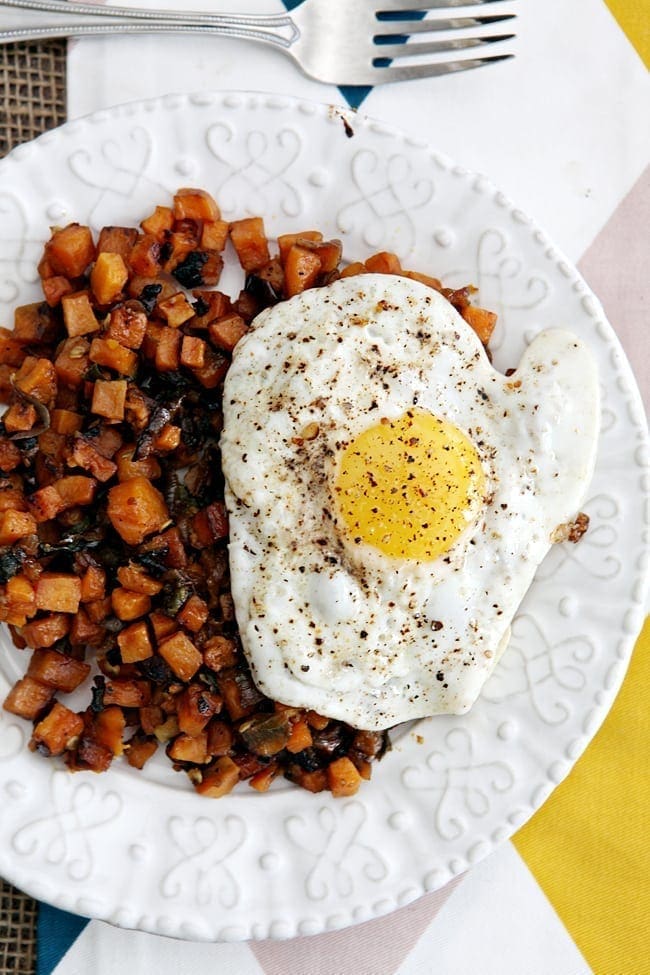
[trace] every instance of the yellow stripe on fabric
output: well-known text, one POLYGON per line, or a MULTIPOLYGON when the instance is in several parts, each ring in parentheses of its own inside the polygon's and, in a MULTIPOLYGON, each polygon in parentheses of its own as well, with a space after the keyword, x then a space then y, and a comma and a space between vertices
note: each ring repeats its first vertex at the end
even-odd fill
POLYGON ((645 63, 646 67, 650 68, 650 0, 604 0, 625 33, 645 63))
POLYGON ((626 679, 613 707, 597 735, 570 774, 539 811, 514 837, 515 845, 596 975, 650 975, 650 617, 637 643, 626 679))

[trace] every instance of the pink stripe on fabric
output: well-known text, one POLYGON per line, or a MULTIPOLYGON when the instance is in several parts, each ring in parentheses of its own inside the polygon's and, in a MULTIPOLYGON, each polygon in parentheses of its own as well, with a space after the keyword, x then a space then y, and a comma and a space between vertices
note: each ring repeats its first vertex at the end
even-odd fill
POLYGON ((386 916, 341 931, 284 941, 267 941, 249 944, 250 948, 266 975, 288 975, 294 973, 301 975, 393 975, 438 913, 462 878, 458 877, 440 890, 423 896, 413 903, 386 916))
POLYGON ((609 220, 588 249, 579 264, 580 271, 599 298, 627 354, 640 387, 646 408, 650 413, 650 277, 648 270, 650 254, 648 230, 650 223, 650 168, 649 166, 614 212, 609 220))

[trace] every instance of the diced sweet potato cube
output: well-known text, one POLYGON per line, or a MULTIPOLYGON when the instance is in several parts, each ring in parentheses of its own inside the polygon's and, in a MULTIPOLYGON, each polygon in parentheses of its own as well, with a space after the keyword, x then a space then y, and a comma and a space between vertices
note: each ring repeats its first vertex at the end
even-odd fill
POLYGON ((218 635, 211 638, 204 644, 203 649, 204 664, 215 672, 235 665, 237 656, 237 647, 235 641, 227 637, 218 635))
POLYGON ((85 375, 89 367, 89 343, 84 337, 73 337, 67 339, 61 347, 54 363, 58 382, 72 389, 77 389, 82 385, 85 375))
POLYGON ((81 581, 77 576, 65 573, 43 572, 36 583, 36 601, 38 609, 59 613, 77 613, 81 597, 81 581))
POLYGON ((110 479, 117 472, 117 465, 103 456, 91 443, 82 437, 77 437, 73 442, 73 449, 68 461, 69 466, 76 466, 88 471, 92 476, 102 483, 110 479))
POLYGON ((103 700, 105 705, 118 705, 119 707, 138 708, 146 706, 151 702, 151 688, 148 682, 143 680, 114 679, 106 681, 103 700))
POLYGON ((69 336, 74 337, 89 334, 99 330, 100 326, 91 306, 88 293, 84 291, 63 296, 61 302, 65 326, 69 336))
POLYGON ((164 327, 158 322, 152 321, 148 321, 142 346, 142 353, 147 360, 155 360, 156 353, 162 332, 164 327))
POLYGON ((313 741, 311 731, 307 723, 303 720, 297 720, 292 726, 290 735, 286 745, 286 750, 292 753, 297 753, 312 746, 313 741))
POLYGON ((37 523, 41 523, 49 520, 55 517, 65 509, 65 503, 54 485, 49 485, 40 489, 30 496, 28 500, 30 510, 37 523))
POLYGON ((194 309, 190 303, 182 292, 177 293, 159 302, 156 307, 156 311, 167 323, 171 328, 178 328, 195 315, 194 309))
POLYGON ((53 272, 71 279, 81 277, 95 258, 95 247, 90 229, 75 222, 65 227, 55 231, 45 247, 45 255, 50 267, 53 272))
POLYGON ((163 583, 153 578, 147 574, 143 567, 130 561, 127 565, 118 567, 117 576, 118 580, 123 587, 130 590, 135 593, 139 593, 150 596, 156 595, 162 591, 163 587, 163 583))
POLYGON ((28 669, 27 674, 41 683, 63 693, 70 693, 83 683, 90 671, 90 665, 51 649, 37 649, 32 655, 28 669))
POLYGON ((136 350, 141 347, 147 329, 147 317, 143 309, 134 303, 125 303, 112 310, 109 317, 108 327, 106 331, 106 338, 115 340, 123 347, 136 350))
POLYGON ((90 275, 90 286, 98 305, 108 305, 118 300, 128 280, 128 270, 121 255, 108 252, 103 252, 98 255, 90 275))
POLYGON ((431 276, 416 271, 408 270, 404 270, 400 273, 406 277, 419 282, 435 290, 440 291, 442 290, 442 284, 440 280, 431 276))
POLYGON ((310 792, 317 793, 324 791, 328 788, 328 779, 325 769, 318 769, 309 773, 297 765, 291 765, 287 771, 287 777, 291 781, 310 792))
POLYGON ((498 315, 491 311, 474 306, 468 305, 462 313, 463 317, 476 333, 482 343, 487 345, 496 325, 498 315))
POLYGON ((263 221, 262 217, 248 217, 230 223, 230 236, 240 263, 245 272, 251 272, 261 267, 269 261, 270 255, 263 221))
POLYGON ((203 189, 187 188, 180 188, 174 196, 173 206, 175 220, 189 219, 199 221, 218 221, 221 216, 219 206, 211 195, 203 189))
POLYGON ((237 721, 241 718, 246 717, 253 713, 264 699, 263 695, 257 688, 249 674, 236 670, 223 670, 218 673, 218 687, 224 701, 224 705, 228 714, 233 721, 237 721))
POLYGON ((117 475, 120 482, 127 481, 139 476, 145 477, 148 480, 154 480, 160 477, 162 473, 159 463, 153 455, 137 460, 133 460, 133 455, 135 451, 135 445, 126 445, 117 452, 115 460, 117 467, 117 475))
POLYGON ((11 405, 4 415, 3 419, 5 430, 10 434, 18 432, 25 432, 31 430, 38 420, 38 415, 35 408, 32 404, 19 400, 11 405))
POLYGON ((292 297, 315 285, 322 268, 321 260, 317 253, 295 243, 289 250, 285 262, 285 297, 292 297))
POLYGON ((14 378, 14 383, 23 393, 32 397, 45 404, 51 403, 56 395, 57 389, 57 376, 55 368, 50 360, 43 358, 30 357, 26 358, 14 378))
POLYGON ((174 224, 174 214, 171 208, 157 205, 153 213, 141 221, 140 225, 144 233, 157 239, 158 241, 163 242, 167 233, 171 232, 174 224))
POLYGON ((85 603, 99 599, 103 599, 105 595, 106 585, 106 573, 104 569, 99 566, 90 565, 84 574, 81 579, 81 601, 85 603))
POLYGON ((171 233, 166 241, 166 249, 170 253, 164 265, 164 271, 173 274, 184 287, 192 287, 203 283, 201 269, 208 257, 205 253, 197 250, 198 244, 198 225, 192 221, 185 221, 176 223, 178 229, 171 233))
POLYGON ((58 275, 42 279, 42 287, 43 295, 48 305, 53 308, 59 305, 62 299, 65 295, 73 293, 75 289, 72 283, 64 276, 58 275))
POLYGON ((214 717, 210 722, 207 728, 208 740, 208 753, 215 757, 227 755, 233 746, 234 740, 234 734, 232 726, 227 722, 214 717))
POLYGON ((7 604, 7 622, 12 623, 16 626, 23 626, 27 621, 27 616, 33 616, 36 611, 36 596, 33 585, 26 575, 18 573, 8 580, 6 588, 7 604))
POLYGON ((94 500, 97 484, 94 478, 88 477, 81 475, 70 475, 57 480, 54 486, 62 501, 65 508, 81 506, 91 504, 94 500))
POLYGON ((88 646, 96 648, 102 645, 105 638, 105 633, 104 629, 99 622, 92 620, 86 609, 81 605, 78 611, 75 615, 69 633, 69 639, 72 646, 86 647, 88 646))
POLYGON ((177 718, 180 731, 187 735, 196 736, 203 732, 211 718, 221 710, 222 701, 219 696, 207 690, 205 686, 199 683, 195 683, 186 688, 177 698, 177 718))
POLYGON ((259 792, 267 792, 272 783, 279 773, 279 767, 276 762, 272 762, 265 768, 261 769, 250 778, 249 785, 259 792))
POLYGON ((110 596, 100 599, 92 600, 85 604, 85 609, 91 621, 96 623, 100 623, 106 619, 112 612, 112 606, 110 596))
POLYGON ((153 236, 146 233, 137 238, 128 256, 127 262, 133 274, 144 277, 154 278, 161 272, 161 243, 153 236))
POLYGON ((192 328, 206 328, 209 323, 227 314, 232 311, 232 304, 230 298, 225 293, 218 291, 208 291, 195 289, 192 293, 195 299, 195 308, 196 316, 192 324, 192 328))
POLYGON ((138 358, 137 353, 123 346, 113 338, 94 338, 91 343, 89 353, 89 360, 99 365, 107 367, 125 376, 134 376, 137 370, 138 358))
POLYGON ((164 327, 160 329, 155 352, 155 364, 157 369, 162 372, 167 371, 176 371, 180 363, 180 350, 182 335, 177 329, 169 327, 164 327))
POLYGON ((203 732, 194 737, 185 734, 181 734, 176 737, 168 748, 168 756, 174 761, 187 762, 194 764, 207 764, 210 760, 211 756, 207 753, 207 734, 203 732))
POLYGON ((396 275, 401 274, 402 269, 400 261, 396 254, 390 252, 382 251, 368 257, 365 261, 365 266, 368 271, 374 273, 392 274, 396 275))
POLYGON ((208 330, 213 343, 220 348, 230 352, 235 346, 242 336, 248 331, 248 327, 241 316, 233 312, 220 318, 213 322, 208 326, 208 330))
POLYGON ((175 620, 158 611, 154 611, 149 616, 149 621, 152 627, 156 641, 159 642, 168 636, 178 631, 179 628, 175 620))
POLYGON ((178 614, 177 618, 180 624, 186 629, 193 633, 197 633, 203 626, 207 620, 209 613, 208 607, 205 601, 198 596, 193 594, 186 602, 178 614))
POLYGON ((224 356, 208 347, 206 349, 205 362, 203 366, 199 368, 194 368, 192 371, 199 383, 208 389, 214 389, 222 382, 227 372, 229 365, 229 360, 224 356))
POLYGON ((355 276, 362 274, 369 273, 365 265, 361 262, 353 262, 340 271, 340 278, 345 278, 355 276))
POLYGON ((68 749, 74 747, 84 727, 83 719, 77 714, 56 701, 46 717, 35 725, 30 744, 33 749, 44 750, 50 756, 58 756, 68 749))
MULTIPOLYGON (((114 704, 106 707, 94 717, 94 735, 97 742, 110 750, 115 757, 122 755, 124 750, 123 743, 123 737, 126 725, 125 717, 122 709, 114 704)), ((103 700, 106 704, 106 695, 103 700)))
POLYGON ((205 222, 201 231, 200 245, 201 249, 209 251, 214 251, 219 253, 223 251, 227 243, 229 228, 228 222, 224 220, 214 220, 216 221, 205 222))
POLYGON ((118 634, 117 641, 120 648, 123 663, 134 663, 153 656, 153 648, 146 622, 142 620, 127 627, 118 634))
POLYGON ((177 449, 181 442, 181 431, 180 427, 168 423, 162 429, 153 442, 153 448, 156 453, 165 453, 177 449))
POLYGON ((348 757, 341 757, 331 762, 327 769, 327 773, 328 785, 334 797, 344 797, 354 795, 358 790, 362 780, 358 771, 352 762, 348 757))
POLYGON ((329 723, 329 719, 325 716, 321 715, 315 711, 309 710, 306 714, 305 718, 309 727, 310 727, 317 731, 321 731, 325 729, 329 723))
POLYGON ((239 781, 239 769, 235 762, 227 756, 222 756, 216 761, 211 769, 203 774, 201 783, 194 784, 196 791, 201 795, 211 798, 219 798, 229 793, 239 781))
POLYGON ((291 247, 299 241, 307 241, 317 243, 323 241, 323 234, 318 231, 313 230, 296 233, 289 233, 280 235, 277 240, 280 254, 280 260, 284 263, 291 247))
POLYGON ((107 381, 97 380, 94 385, 91 410, 95 414, 113 420, 122 420, 124 415, 127 387, 126 380, 107 381))
POLYGON ((51 428, 57 433, 61 435, 70 435, 80 430, 83 424, 83 417, 76 412, 65 409, 54 409, 51 413, 51 428))
POLYGON ((15 336, 13 332, 3 327, 0 327, 0 361, 5 364, 16 367, 21 365, 25 357, 24 345, 15 336))
POLYGON ((0 437, 0 471, 7 473, 16 469, 22 461, 22 456, 19 449, 15 443, 4 437, 0 437))
POLYGON ((36 533, 37 529, 37 525, 35 517, 31 514, 27 512, 12 510, 7 510, 0 513, 0 545, 10 545, 21 539, 36 533))
POLYGON ((29 720, 35 720, 54 697, 54 690, 40 683, 29 676, 24 676, 13 686, 3 704, 4 709, 16 715, 29 720))
POLYGON ((148 536, 163 529, 170 521, 169 511, 161 493, 143 476, 138 476, 112 487, 108 493, 108 516, 115 529, 126 543, 132 545, 140 544, 148 536))
POLYGON ((118 587, 111 593, 112 606, 116 616, 120 619, 126 621, 137 619, 147 614, 151 608, 151 600, 149 596, 144 594, 132 592, 124 588, 118 587))
POLYGON ((79 738, 78 744, 75 750, 66 756, 66 762, 72 771, 89 770, 99 773, 106 771, 110 766, 114 757, 112 750, 98 740, 96 733, 96 715, 89 711, 84 714, 84 728, 79 738))
POLYGON ((0 486, 0 512, 13 511, 27 511, 27 505, 21 483, 14 485, 10 479, 4 479, 4 481, 0 486))
POLYGON ((182 339, 180 358, 181 365, 191 368, 200 368, 205 365, 206 349, 206 344, 204 340, 195 336, 184 335, 182 339))
POLYGON ((158 747, 158 743, 156 739, 152 737, 143 738, 135 737, 130 740, 125 748, 126 757, 129 765, 137 769, 141 770, 149 759, 154 755, 158 747))
POLYGON ((221 502, 216 501, 192 517, 190 530, 192 545, 197 548, 205 548, 228 536, 228 520, 225 505, 221 502))
POLYGON ((36 302, 17 307, 14 312, 14 326, 11 334, 16 341, 27 344, 48 343, 54 341, 58 334, 59 324, 46 304, 42 302, 36 302))
POLYGON ((100 232, 97 245, 97 251, 98 255, 104 253, 118 254, 125 260, 127 259, 133 246, 138 238, 138 231, 134 228, 130 228, 115 226, 105 226, 100 232))
POLYGON ((21 628, 21 635, 27 646, 34 649, 50 647, 65 636, 69 632, 71 621, 68 615, 61 613, 54 613, 43 618, 31 621, 21 628))
POLYGON ((195 674, 203 662, 202 656, 190 639, 183 632, 179 631, 161 641, 158 646, 158 652, 163 657, 180 680, 189 681, 195 674))

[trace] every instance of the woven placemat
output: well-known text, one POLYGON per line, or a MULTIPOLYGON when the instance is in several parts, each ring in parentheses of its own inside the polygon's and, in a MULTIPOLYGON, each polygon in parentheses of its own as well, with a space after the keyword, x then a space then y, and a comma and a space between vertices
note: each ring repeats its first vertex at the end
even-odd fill
POLYGON ((0 156, 4 155, 17 144, 27 141, 65 121, 66 101, 66 41, 51 41, 43 43, 0 45, 0 156))
MULTIPOLYGON (((0 46, 0 156, 6 155, 13 147, 65 122, 66 102, 66 41, 51 41, 44 43, 19 44, 0 46)), ((37 906, 34 900, 0 879, 0 975, 33 975, 36 968, 36 930, 37 906)))

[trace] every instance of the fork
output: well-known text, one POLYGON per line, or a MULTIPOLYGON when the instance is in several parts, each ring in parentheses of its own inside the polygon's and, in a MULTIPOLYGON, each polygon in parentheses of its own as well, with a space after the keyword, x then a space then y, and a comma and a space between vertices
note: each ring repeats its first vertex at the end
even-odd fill
POLYGON ((322 82, 340 85, 371 85, 437 76, 473 68, 513 56, 504 53, 448 60, 431 59, 431 55, 462 51, 510 39, 514 34, 483 34, 459 35, 460 31, 477 29, 515 17, 510 13, 423 17, 425 13, 459 7, 485 7, 500 0, 306 0, 289 14, 265 15, 227 14, 115 7, 99 7, 86 3, 72 4, 62 0, 0 0, 0 43, 60 37, 74 37, 111 34, 166 33, 192 33, 252 40, 272 45, 289 56, 307 75, 322 82), (427 39, 405 43, 413 35, 423 35, 441 31, 451 32, 452 36, 441 40, 427 39))

